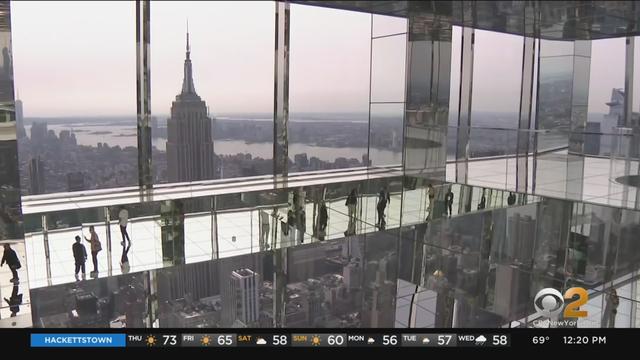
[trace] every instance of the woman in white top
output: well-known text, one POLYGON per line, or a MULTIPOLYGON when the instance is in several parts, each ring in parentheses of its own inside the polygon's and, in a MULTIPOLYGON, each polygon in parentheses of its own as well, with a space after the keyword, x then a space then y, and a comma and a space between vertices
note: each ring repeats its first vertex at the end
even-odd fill
POLYGON ((126 228, 128 224, 128 216, 129 216, 128 212, 124 206, 122 206, 119 213, 118 218, 119 216, 119 224, 122 236, 122 240, 121 244, 124 248, 125 244, 125 237, 129 244, 128 247, 132 246, 131 245, 131 241, 126 228))

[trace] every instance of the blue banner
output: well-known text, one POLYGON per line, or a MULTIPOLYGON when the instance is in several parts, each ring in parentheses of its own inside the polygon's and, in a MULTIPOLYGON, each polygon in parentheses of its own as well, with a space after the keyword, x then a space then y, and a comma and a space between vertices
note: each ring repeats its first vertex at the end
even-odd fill
POLYGON ((126 347, 126 335, 113 333, 114 334, 31 334, 31 347, 126 347))

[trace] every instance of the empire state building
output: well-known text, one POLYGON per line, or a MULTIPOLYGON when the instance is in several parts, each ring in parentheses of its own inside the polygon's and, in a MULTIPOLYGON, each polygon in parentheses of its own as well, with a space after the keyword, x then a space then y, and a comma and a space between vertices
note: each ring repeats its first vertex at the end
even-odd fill
POLYGON ((209 116, 206 104, 195 91, 192 74, 192 65, 190 57, 189 35, 187 31, 186 56, 184 64, 184 75, 181 93, 176 96, 171 108, 171 117, 167 120, 168 136, 167 147, 168 178, 169 182, 183 182, 215 179, 215 159, 212 135, 212 120, 209 116))

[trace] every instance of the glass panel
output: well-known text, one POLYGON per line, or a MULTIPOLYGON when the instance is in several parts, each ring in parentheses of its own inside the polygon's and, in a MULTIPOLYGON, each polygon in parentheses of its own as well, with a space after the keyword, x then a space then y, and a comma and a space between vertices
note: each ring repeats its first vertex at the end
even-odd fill
POLYGON ((571 95, 573 72, 573 56, 563 56, 561 57, 540 57, 539 84, 538 97, 537 120, 539 129, 562 129, 568 127, 570 123, 571 113, 571 95))
POLYGON ((272 173, 273 132, 274 8, 271 2, 191 2, 163 1, 151 6, 151 20, 152 119, 154 181, 163 183, 251 176, 272 173), (242 28, 233 36, 223 36, 231 28, 242 28))
MULTIPOLYGON (((633 97, 633 111, 640 113, 640 36, 637 36, 630 39, 634 42, 634 60, 633 64, 634 70, 633 84, 634 88, 633 97)), ((638 119, 638 124, 640 127, 640 119, 638 119)))
POLYGON ((292 4, 291 11, 290 104, 289 141, 290 172, 339 168, 359 167, 366 164, 367 138, 360 136, 368 130, 369 72, 371 29, 371 20, 368 14, 292 4))
POLYGON ((372 37, 382 36, 407 32, 407 18, 389 16, 379 15, 371 15, 373 19, 373 30, 372 37))
POLYGON ((541 46, 542 56, 548 57, 555 56, 566 56, 575 54, 574 53, 573 41, 567 41, 545 40, 541 40, 541 46))
POLYGON ((378 166, 393 165, 402 166, 403 132, 404 104, 372 104, 371 107, 369 141, 369 156, 370 166, 378 166))
POLYGON ((473 66, 473 87, 471 125, 478 127, 517 128, 521 89, 522 69, 523 37, 480 30, 475 30, 475 34, 473 66), (498 46, 502 51, 494 51, 498 46))
POLYGON ((52 2, 12 2, 12 17, 15 84, 20 94, 20 115, 23 119, 26 136, 19 139, 22 180, 22 188, 26 194, 48 193, 128 186, 138 184, 135 69, 135 2, 103 2, 94 4, 56 1, 52 2), (62 49, 60 40, 65 39, 62 49))
POLYGON ((406 35, 397 35, 372 40, 372 56, 371 93, 371 102, 404 102, 405 96, 405 69, 406 49, 407 39, 406 35))
MULTIPOLYGON (((462 28, 459 26, 452 26, 451 58, 450 78, 449 111, 448 125, 457 127, 458 123, 459 100, 460 96, 460 72, 462 49, 462 28)), ((455 159, 455 142, 449 142, 450 146, 448 147, 453 150, 452 154, 455 159)), ((449 128, 449 134, 456 131, 449 128)))
POLYGON ((274 299, 272 259, 268 253, 263 253, 185 265, 156 271, 157 275, 159 308, 158 317, 160 327, 195 328, 236 327, 273 327, 273 303, 274 299))
POLYGON ((625 38, 592 40, 591 63, 588 98, 588 124, 589 132, 615 133, 614 127, 624 126, 624 98, 625 74, 625 38))

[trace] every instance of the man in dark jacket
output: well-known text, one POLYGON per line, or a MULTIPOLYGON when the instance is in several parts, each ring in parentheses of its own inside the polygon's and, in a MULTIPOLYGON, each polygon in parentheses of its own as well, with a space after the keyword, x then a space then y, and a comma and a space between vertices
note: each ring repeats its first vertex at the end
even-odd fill
POLYGON ((13 277, 10 282, 14 283, 18 283, 19 279, 17 270, 21 268, 21 265, 18 257, 16 253, 10 246, 10 244, 6 243, 4 245, 4 253, 1 261, 0 266, 3 266, 6 261, 12 273, 13 277))
POLYGON ((81 240, 80 236, 76 236, 75 239, 76 242, 73 244, 72 248, 75 261, 75 277, 78 282, 80 280, 78 275, 81 268, 82 271, 82 278, 86 279, 85 264, 87 258, 87 254, 85 246, 81 244, 81 240))
POLYGON ((319 227, 318 232, 318 239, 322 241, 325 240, 327 223, 328 223, 328 214, 326 205, 324 200, 322 200, 321 203, 319 212, 318 227, 319 227))

